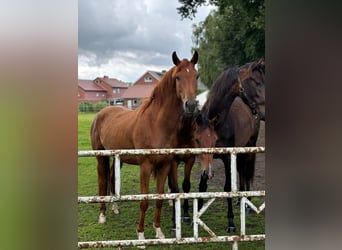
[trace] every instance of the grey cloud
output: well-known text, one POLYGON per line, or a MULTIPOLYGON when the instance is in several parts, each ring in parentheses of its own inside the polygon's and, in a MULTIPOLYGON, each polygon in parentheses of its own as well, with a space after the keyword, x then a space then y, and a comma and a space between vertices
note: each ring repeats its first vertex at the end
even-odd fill
POLYGON ((176 1, 136 1, 118 0, 112 1, 102 0, 79 1, 79 54, 84 55, 91 54, 95 55, 93 63, 99 65, 104 64, 114 56, 121 52, 130 51, 136 55, 135 60, 143 60, 147 64, 170 64, 170 55, 173 50, 179 50, 180 57, 187 57, 192 44, 188 37, 191 37, 191 25, 189 21, 179 22, 180 18, 176 10, 176 1), (189 40, 186 49, 183 44, 185 39, 189 40))

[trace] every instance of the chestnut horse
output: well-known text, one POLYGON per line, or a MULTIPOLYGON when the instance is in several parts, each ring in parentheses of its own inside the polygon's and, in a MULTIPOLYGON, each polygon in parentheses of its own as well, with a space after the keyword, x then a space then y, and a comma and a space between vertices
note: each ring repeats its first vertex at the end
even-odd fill
MULTIPOLYGON (((265 120, 265 94, 264 73, 263 69, 264 63, 263 59, 256 62, 248 63, 238 68, 236 67, 228 69, 221 74, 215 82, 210 90, 208 98, 202 109, 210 118, 217 117, 217 121, 215 129, 219 137, 216 144, 217 147, 251 146, 255 146, 258 134, 260 123, 260 119, 265 120), (233 101, 226 101, 224 96, 233 96, 233 101), (237 89, 231 86, 239 86, 237 89)), ((237 168, 239 172, 240 182, 240 190, 249 190, 254 173, 255 154, 238 154, 237 159, 237 168)), ((223 161, 225 168, 226 181, 225 182, 224 191, 231 192, 231 183, 230 154, 218 154, 213 157, 219 158, 223 161)), ((232 205, 232 199, 228 197, 228 225, 226 231, 231 232, 235 231, 234 217, 232 205)), ((200 191, 206 191, 207 185, 207 177, 202 175, 200 183, 200 191)), ((199 200, 199 207, 203 205, 203 200, 199 200)))
MULTIPOLYGON (((202 112, 198 112, 198 113, 192 116, 184 115, 181 120, 180 127, 178 135, 178 148, 208 148, 215 147, 216 142, 218 137, 214 129, 215 120, 210 121, 202 112)), ((191 185, 190 181, 191 171, 196 159, 196 155, 190 154, 182 154, 178 155, 175 155, 173 164, 179 165, 181 161, 185 163, 184 170, 184 178, 182 184, 182 188, 185 193, 189 193, 191 185)), ((202 175, 207 175, 210 179, 212 176, 212 168, 213 154, 199 154, 198 157, 201 167, 203 171, 202 175)), ((183 221, 188 222, 190 221, 189 209, 188 200, 184 198, 183 209, 183 221)), ((174 192, 178 192, 178 184, 174 191, 170 180, 172 179, 168 178, 169 191, 174 192)), ((173 221, 173 229, 175 229, 174 219, 173 221)), ((178 169, 176 167, 172 169, 178 169)))
MULTIPOLYGON (((145 100, 139 108, 135 110, 130 110, 122 107, 114 106, 107 107, 101 110, 95 117, 91 126, 91 142, 93 150, 114 149, 139 149, 162 148, 173 148, 177 147, 178 124, 183 113, 190 114, 194 114, 197 110, 196 96, 198 72, 194 67, 198 60, 198 53, 195 51, 191 60, 184 59, 180 60, 174 51, 172 55, 172 59, 175 66, 165 73, 160 81, 153 90, 149 98, 145 100)), ((164 193, 164 185, 167 177, 172 167, 171 163, 174 155, 152 155, 130 156, 121 156, 121 161, 131 164, 140 165, 140 194, 149 194, 149 184, 151 173, 156 179, 157 189, 157 193, 161 194, 164 193)), ((109 161, 109 157, 97 156, 97 165, 99 196, 104 196, 108 194, 107 189, 110 171, 109 161)), ((140 203, 140 214, 137 229, 138 239, 144 239, 144 225, 145 213, 148 207, 148 200, 142 200, 140 203)), ((160 226, 160 217, 163 200, 156 200, 156 207, 153 225, 155 229, 157 238, 165 238, 160 226)), ((105 203, 102 203, 100 207, 99 223, 103 223, 107 220, 105 216, 106 208, 105 203)), ((172 182, 177 182, 177 176, 172 175, 172 182)))

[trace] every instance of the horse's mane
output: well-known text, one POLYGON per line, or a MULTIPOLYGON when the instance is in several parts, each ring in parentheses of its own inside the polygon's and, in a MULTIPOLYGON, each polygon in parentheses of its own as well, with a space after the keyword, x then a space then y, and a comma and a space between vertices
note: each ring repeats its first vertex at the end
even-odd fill
POLYGON ((163 101, 165 96, 170 96, 170 90, 175 89, 176 87, 174 83, 173 77, 174 73, 178 72, 178 69, 182 68, 190 63, 187 59, 183 59, 180 64, 177 65, 179 66, 174 66, 168 71, 164 74, 151 93, 150 96, 143 101, 139 109, 139 110, 142 114, 152 103, 153 102, 157 104, 157 105, 161 105, 163 101))
POLYGON ((172 88, 172 83, 173 85, 172 78, 172 74, 173 70, 177 67, 174 66, 168 71, 164 74, 160 80, 156 85, 152 91, 149 97, 145 98, 142 103, 138 110, 142 113, 149 107, 151 103, 155 101, 157 97, 159 98, 165 96, 165 89, 169 89, 172 88), (169 85, 165 87, 164 85, 169 85))
POLYGON ((254 64, 255 64, 254 67, 253 71, 254 70, 258 70, 260 73, 264 74, 265 72, 265 67, 263 62, 258 62, 254 61, 256 62, 249 62, 241 66, 240 68, 248 68, 252 66, 254 64))
POLYGON ((224 109, 227 109, 227 103, 230 103, 229 100, 231 97, 231 89, 234 84, 238 79, 239 74, 238 67, 233 67, 227 69, 217 78, 212 86, 208 96, 207 100, 202 109, 207 115, 209 119, 213 118, 224 109))

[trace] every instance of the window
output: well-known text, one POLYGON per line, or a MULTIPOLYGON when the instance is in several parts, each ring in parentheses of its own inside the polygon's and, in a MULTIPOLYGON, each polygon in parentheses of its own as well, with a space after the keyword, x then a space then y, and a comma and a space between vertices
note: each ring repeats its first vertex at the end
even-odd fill
POLYGON ((150 76, 146 76, 144 79, 144 82, 152 82, 152 78, 150 76))

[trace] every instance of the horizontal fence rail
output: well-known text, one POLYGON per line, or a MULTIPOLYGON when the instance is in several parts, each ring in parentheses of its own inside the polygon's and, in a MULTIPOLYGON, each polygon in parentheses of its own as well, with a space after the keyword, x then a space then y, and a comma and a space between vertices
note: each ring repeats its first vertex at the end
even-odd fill
POLYGON ((265 152, 265 147, 219 147, 215 148, 181 148, 159 149, 131 149, 109 150, 86 150, 78 151, 78 157, 106 156, 121 155, 141 155, 174 154, 201 154, 205 153, 210 154, 224 154, 228 153, 232 154, 243 153, 256 153, 265 152))
POLYGON ((115 160, 115 194, 112 196, 90 196, 78 197, 78 203, 92 203, 124 201, 159 200, 175 200, 176 238, 135 240, 94 241, 84 242, 78 242, 78 248, 92 248, 115 247, 119 248, 125 246, 167 245, 174 244, 187 244, 209 242, 233 242, 233 250, 238 250, 238 241, 252 241, 265 240, 265 234, 249 235, 245 235, 245 207, 248 206, 258 214, 265 208, 265 202, 258 208, 246 198, 254 196, 265 196, 265 191, 248 191, 238 192, 237 187, 236 154, 240 153, 261 153, 265 152, 265 147, 226 147, 222 148, 184 148, 162 149, 132 149, 110 150, 88 150, 78 151, 78 157, 114 156, 115 160), (159 194, 120 195, 120 155, 147 155, 170 154, 231 154, 231 192, 203 192, 159 194), (240 208, 240 216, 241 224, 240 235, 226 236, 218 236, 199 218, 214 201, 217 198, 233 198, 235 197, 241 197, 240 208), (194 237, 190 238, 181 238, 181 199, 193 199, 193 225, 194 237), (210 198, 210 200, 198 211, 198 198, 210 198), (211 236, 209 237, 198 237, 198 224, 211 236))
POLYGON ((128 195, 122 195, 118 197, 114 196, 92 196, 78 197, 78 203, 99 203, 103 202, 108 203, 119 201, 131 201, 152 200, 156 200, 179 199, 210 198, 229 198, 240 197, 261 196, 265 196, 265 191, 241 191, 237 192, 202 192, 180 193, 158 194, 150 194, 128 195))

